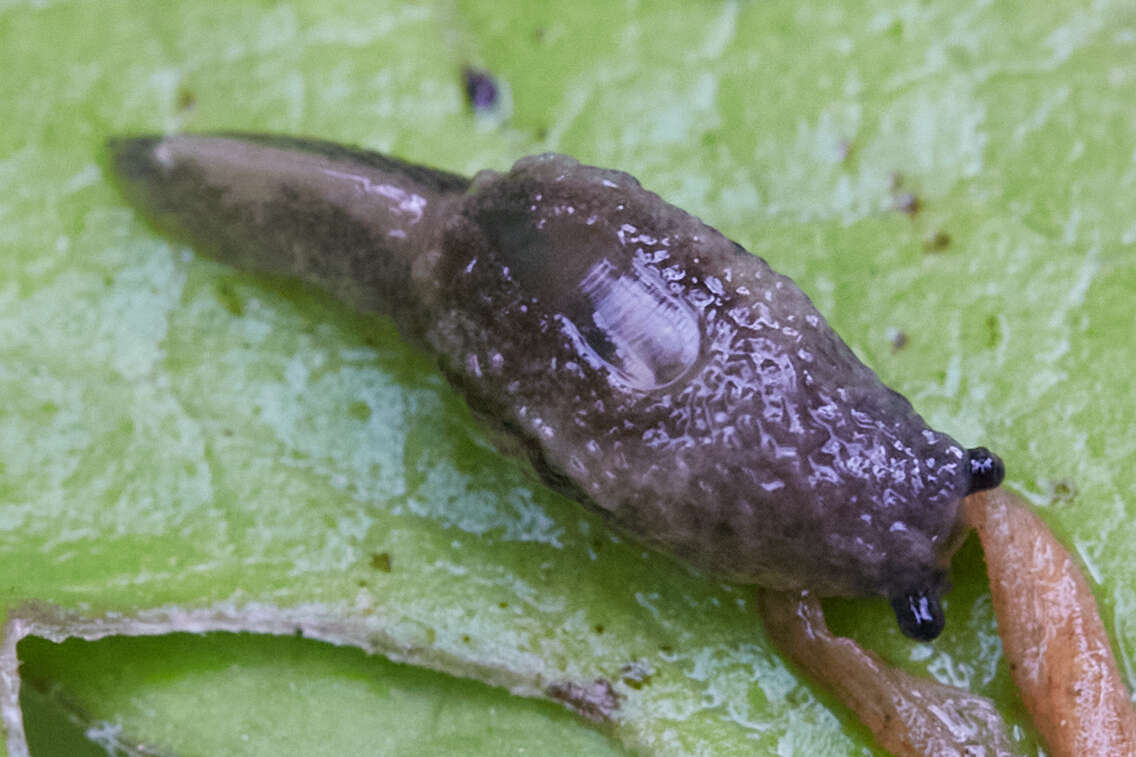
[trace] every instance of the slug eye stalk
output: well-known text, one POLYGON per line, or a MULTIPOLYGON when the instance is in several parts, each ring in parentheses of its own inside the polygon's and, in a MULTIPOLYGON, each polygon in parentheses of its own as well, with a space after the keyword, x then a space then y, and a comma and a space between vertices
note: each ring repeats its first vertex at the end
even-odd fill
POLYGON ((945 625, 945 621, 938 593, 934 591, 918 591, 897 597, 893 597, 890 601, 899 626, 904 635, 914 640, 924 642, 932 641, 940 635, 945 625))
POLYGON ((1002 483, 1005 473, 1004 465, 1001 459, 985 447, 975 447, 967 450, 967 468, 970 478, 969 494, 995 488, 1002 483))

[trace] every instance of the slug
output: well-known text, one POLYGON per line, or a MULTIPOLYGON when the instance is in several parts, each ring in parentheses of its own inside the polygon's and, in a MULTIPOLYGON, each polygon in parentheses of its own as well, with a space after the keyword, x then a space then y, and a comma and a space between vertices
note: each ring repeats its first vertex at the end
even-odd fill
POLYGON ((984 447, 966 449, 946 434, 930 429, 903 396, 884 385, 848 348, 794 283, 721 233, 641 187, 634 177, 549 153, 519 160, 507 174, 483 170, 472 179, 321 141, 243 134, 116 138, 107 143, 122 191, 155 225, 223 261, 250 271, 298 277, 319 285, 354 307, 391 316, 405 337, 436 356, 441 370, 504 450, 525 456, 544 483, 595 512, 629 536, 725 580, 824 596, 881 595, 890 599, 902 632, 915 639, 932 640, 944 627, 940 600, 949 559, 966 529, 958 513, 964 495, 999 485, 1004 465, 984 447))

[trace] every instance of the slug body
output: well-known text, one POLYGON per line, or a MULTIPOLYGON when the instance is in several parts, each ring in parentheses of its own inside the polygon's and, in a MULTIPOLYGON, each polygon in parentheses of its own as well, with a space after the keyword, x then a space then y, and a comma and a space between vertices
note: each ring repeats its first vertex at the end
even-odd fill
POLYGON ((882 595, 890 598, 905 634, 932 639, 943 625, 939 601, 947 564, 960 535, 959 502, 969 492, 999 484, 1002 462, 984 449, 967 450, 945 434, 929 429, 907 401, 858 360, 795 284, 700 220, 662 201, 627 174, 586 166, 560 155, 523 158, 506 174, 482 171, 473 180, 326 143, 249 134, 112 140, 109 148, 124 191, 155 223, 223 261, 254 271, 303 277, 357 307, 393 316, 403 334, 435 355, 443 372, 506 447, 527 456, 544 482, 600 514, 627 534, 724 579, 782 589, 808 589, 817 595, 882 595))

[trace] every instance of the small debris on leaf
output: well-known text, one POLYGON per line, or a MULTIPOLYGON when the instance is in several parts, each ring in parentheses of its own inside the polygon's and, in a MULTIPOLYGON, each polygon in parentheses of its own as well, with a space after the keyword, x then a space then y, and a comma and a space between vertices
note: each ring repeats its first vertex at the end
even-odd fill
POLYGON ((183 85, 177 90, 176 99, 176 109, 180 114, 193 109, 196 104, 196 96, 193 90, 183 85))
POLYGON ((950 246, 952 240, 949 234, 939 228, 924 238, 923 247, 926 252, 940 252, 946 249, 950 246))
POLYGON ((1070 503, 1076 498, 1078 491, 1074 482, 1067 479, 1062 479, 1053 483, 1050 498, 1050 504, 1066 504, 1070 503))
POLYGON ((462 77, 466 95, 468 102, 475 111, 491 110, 497 105, 499 97, 499 89, 495 79, 489 72, 470 66, 465 66, 462 70, 462 77))
POLYGON ((651 682, 654 672, 653 668, 646 661, 634 661, 623 666, 620 671, 620 681, 633 689, 638 690, 651 682))
POLYGON ((893 200, 893 208, 910 216, 916 215, 919 211, 921 206, 919 198, 913 192, 904 192, 895 196, 893 200))
POLYGON ((897 352, 903 349, 908 344, 908 335, 903 330, 892 328, 887 329, 888 339, 892 347, 893 352, 897 352))
POLYGON ((569 681, 554 682, 547 687, 546 694, 551 698, 562 703, 582 716, 596 723, 608 722, 620 706, 620 697, 606 678, 598 678, 589 684, 580 684, 569 681))

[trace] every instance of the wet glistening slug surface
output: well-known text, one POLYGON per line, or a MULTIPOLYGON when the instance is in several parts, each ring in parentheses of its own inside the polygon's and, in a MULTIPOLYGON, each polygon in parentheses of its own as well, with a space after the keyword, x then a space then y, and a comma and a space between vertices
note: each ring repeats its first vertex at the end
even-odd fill
POLYGON ((646 191, 628 174, 585 166, 561 155, 521 159, 509 173, 480 172, 473 180, 324 142, 252 135, 209 135, 115 140, 110 145, 124 190, 160 227, 241 268, 308 279, 362 309, 390 314, 406 337, 434 354, 444 374, 495 433, 502 448, 525 455, 545 483, 604 516, 624 533, 728 580, 827 595, 889 596, 905 634, 934 639, 944 624, 938 602, 946 566, 962 532, 957 515, 962 496, 1001 481, 1001 462, 982 447, 970 450, 926 426, 905 398, 888 388, 854 356, 794 283, 704 223, 646 191))

